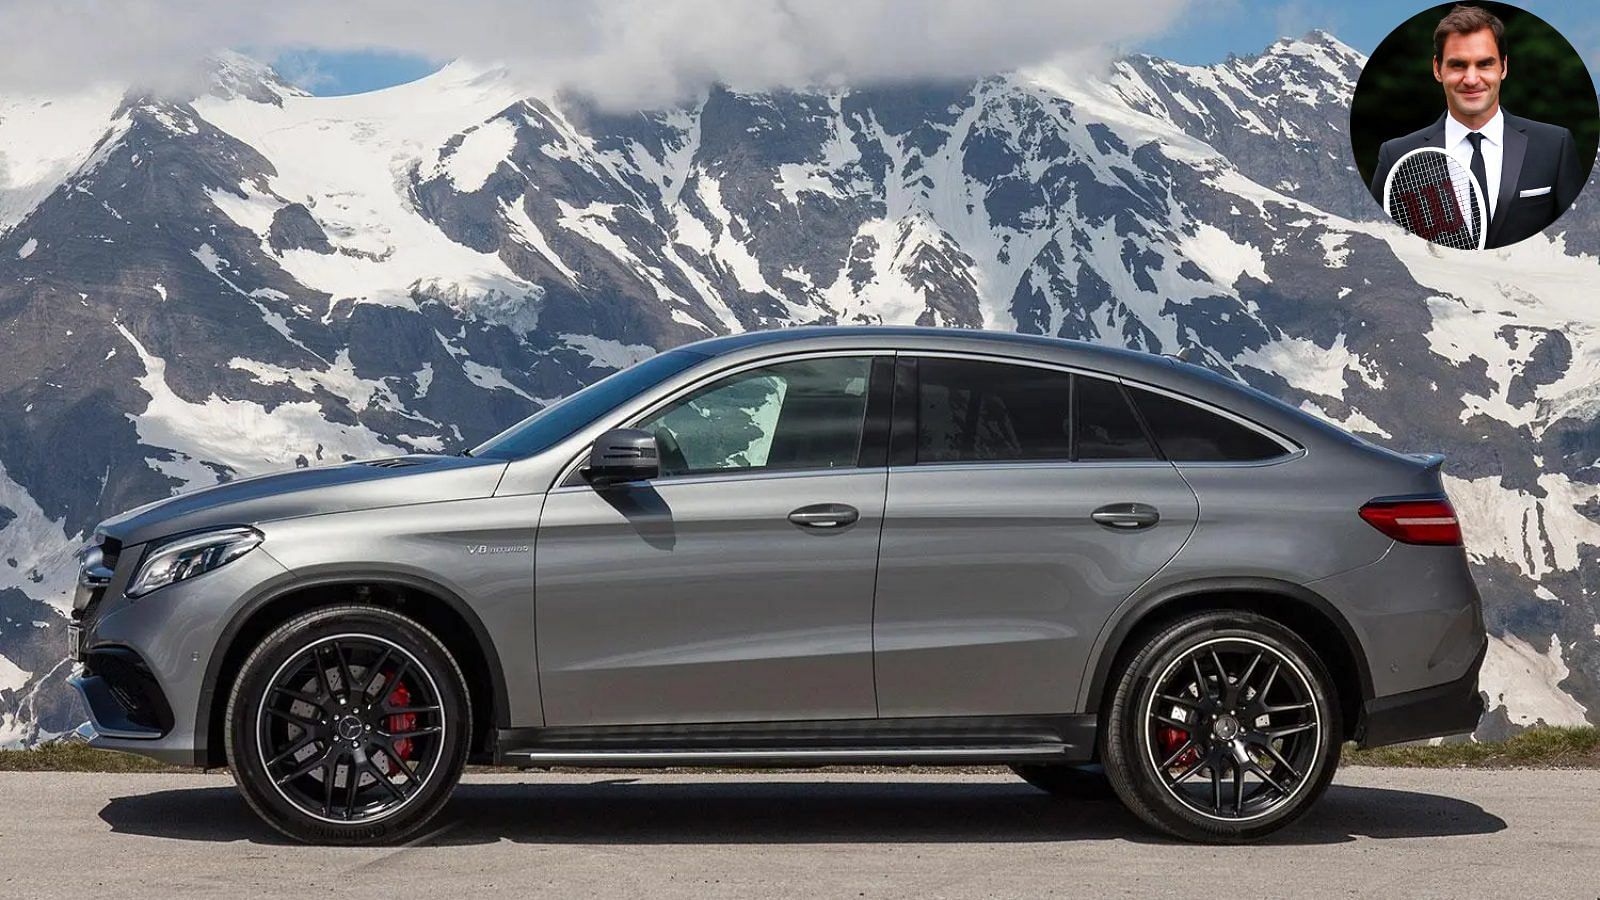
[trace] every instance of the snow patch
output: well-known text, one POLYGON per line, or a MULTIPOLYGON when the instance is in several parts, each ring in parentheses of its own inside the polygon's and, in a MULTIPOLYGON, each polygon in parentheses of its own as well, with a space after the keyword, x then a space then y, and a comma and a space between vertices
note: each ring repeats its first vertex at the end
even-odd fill
POLYGON ((1231 288, 1240 277, 1247 274, 1259 281, 1270 283, 1261 250, 1253 245, 1237 242, 1224 231, 1210 223, 1194 223, 1196 233, 1182 237, 1178 246, 1182 255, 1205 271, 1217 284, 1231 288))
POLYGON ((515 148, 517 136, 516 128, 510 120, 498 118, 467 130, 460 144, 444 152, 436 170, 444 173, 458 192, 469 193, 481 190, 500 164, 505 162, 515 148))
POLYGON ((477 386, 490 390, 501 389, 510 391, 531 401, 538 403, 539 401, 509 381, 501 369, 491 367, 469 360, 460 360, 465 375, 477 386))
POLYGON ((289 467, 300 455, 310 459, 371 458, 405 452, 363 426, 337 424, 327 420, 319 404, 313 401, 279 403, 269 410, 254 402, 221 398, 213 394, 200 403, 192 403, 175 394, 165 381, 166 360, 151 353, 121 322, 113 323, 139 356, 147 372, 138 378, 138 385, 151 399, 143 411, 127 416, 134 422, 142 444, 169 451, 175 459, 148 459, 149 466, 192 487, 218 483, 218 473, 206 463, 227 468, 239 475, 252 475, 289 467))
POLYGON ((267 239, 271 224, 277 212, 287 204, 280 198, 261 192, 252 182, 244 181, 238 185, 237 192, 219 189, 208 189, 204 192, 212 204, 232 221, 262 238, 263 242, 267 239))
POLYGON ((230 367, 253 373, 258 384, 292 384, 304 394, 312 394, 315 388, 320 387, 345 401, 353 411, 361 411, 374 406, 401 414, 405 413, 404 407, 388 385, 384 381, 361 378, 355 372, 348 348, 341 350, 327 370, 320 371, 299 369, 289 369, 269 363, 236 357, 229 361, 230 367))
POLYGON ((1346 245, 1350 235, 1346 233, 1326 232, 1317 238, 1324 251, 1324 258, 1325 266, 1330 269, 1344 268, 1351 251, 1346 245))
POLYGON ((1516 635, 1490 635, 1488 652, 1480 674, 1480 688, 1488 693, 1490 706, 1505 704, 1510 721, 1519 725, 1579 726, 1588 724, 1586 707, 1556 686, 1570 674, 1563 658, 1563 648, 1559 637, 1552 635, 1550 649, 1544 654, 1516 635))
POLYGON ((63 614, 70 609, 77 576, 76 550, 81 537, 65 533, 65 519, 53 519, 46 515, 26 489, 8 476, 4 464, 0 462, 0 506, 9 509, 16 516, 0 526, 0 590, 16 589, 30 597, 48 604, 63 614), (15 568, 3 562, 12 559, 17 561, 15 568))
POLYGON ((537 329, 540 303, 545 295, 544 287, 521 281, 504 281, 488 279, 465 284, 446 279, 421 279, 412 287, 412 294, 417 299, 443 303, 463 316, 505 326, 514 332, 525 335, 537 329))
POLYGON ((567 345, 591 358, 590 368, 600 367, 621 370, 656 355, 657 351, 648 345, 629 345, 591 335, 571 334, 561 334, 561 338, 567 345))
POLYGON ((288 250, 279 257, 282 268, 302 285, 330 295, 330 306, 344 300, 414 308, 413 291, 418 284, 455 285, 463 294, 527 296, 534 286, 517 277, 495 253, 481 253, 453 241, 415 208, 411 180, 439 162, 440 149, 452 136, 481 124, 459 149, 462 183, 472 183, 469 163, 495 141, 503 141, 507 123, 491 127, 483 123, 530 95, 530 88, 500 70, 487 70, 458 62, 418 81, 384 90, 341 97, 285 96, 280 107, 236 98, 201 97, 193 105, 213 125, 255 148, 271 163, 277 174, 265 176, 265 190, 310 209, 336 251, 330 254, 304 249, 288 250))
POLYGON ((1445 489, 1457 511, 1468 555, 1481 562, 1490 558, 1502 559, 1519 569, 1534 581, 1557 570, 1574 571, 1580 566, 1579 545, 1600 546, 1600 525, 1577 511, 1600 498, 1600 488, 1574 482, 1563 474, 1543 473, 1537 481, 1547 496, 1537 497, 1525 491, 1505 489, 1497 475, 1468 480, 1444 474, 1445 489))
POLYGON ((1345 419, 1337 419, 1321 407, 1309 400, 1301 402, 1301 409, 1349 431, 1376 435, 1391 440, 1393 435, 1358 410, 1353 409, 1345 419))
POLYGON ((1340 334, 1330 347, 1325 348, 1306 338, 1289 338, 1272 341, 1260 348, 1248 349, 1232 360, 1235 366, 1250 366, 1270 373, 1288 373, 1294 386, 1304 391, 1343 400, 1347 374, 1353 372, 1373 387, 1382 387, 1382 377, 1368 362, 1346 347, 1344 334, 1340 334))
POLYGON ((46 97, 7 90, 0 93, 0 234, 4 234, 24 219, 69 176, 89 161, 98 143, 113 126, 112 116, 122 100, 123 90, 107 85, 66 96, 46 97))
POLYGON ((528 215, 522 203, 502 200, 501 205, 503 215, 512 229, 511 237, 533 250, 559 271, 575 287, 581 283, 577 275, 561 258, 548 241, 537 225, 528 215))
POLYGON ((20 690, 32 676, 31 672, 23 670, 4 656, 0 654, 0 692, 20 690))

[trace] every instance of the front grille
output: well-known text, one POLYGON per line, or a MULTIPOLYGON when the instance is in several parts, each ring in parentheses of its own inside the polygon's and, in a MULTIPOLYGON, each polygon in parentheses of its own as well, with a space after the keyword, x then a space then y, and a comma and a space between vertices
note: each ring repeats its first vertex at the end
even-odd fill
POLYGON ((102 555, 105 566, 114 571, 118 563, 122 546, 119 540, 111 538, 104 538, 101 545, 102 555))
MULTIPOLYGON (((125 647, 102 647, 88 652, 83 676, 101 679, 110 695, 121 709, 122 717, 135 726, 165 733, 173 727, 173 717, 169 706, 156 680, 137 653, 125 647)), ((104 711, 97 710, 97 717, 103 717, 104 711)))

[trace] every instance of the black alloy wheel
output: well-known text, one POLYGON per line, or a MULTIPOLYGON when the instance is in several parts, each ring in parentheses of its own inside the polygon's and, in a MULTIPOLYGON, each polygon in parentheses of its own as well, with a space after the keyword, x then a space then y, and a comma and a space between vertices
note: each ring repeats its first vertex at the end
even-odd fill
POLYGON ((334 843, 389 842, 412 833, 437 811, 461 774, 470 735, 469 705, 462 673, 443 646, 417 623, 390 611, 367 607, 342 607, 315 611, 294 620, 269 635, 245 663, 230 698, 228 747, 229 765, 249 803, 274 827, 300 840, 334 843))
POLYGON ((1242 637, 1203 642, 1172 662, 1158 679, 1145 713, 1149 759, 1170 794, 1200 814, 1237 822, 1258 818, 1281 806, 1306 786, 1324 734, 1307 678, 1293 663, 1264 643, 1242 637))
POLYGON ((412 655, 392 642, 367 634, 346 634, 318 640, 284 663, 270 683, 267 701, 259 706, 257 748, 278 792, 308 815, 340 823, 371 822, 389 815, 409 801, 438 765, 447 730, 433 679, 412 655))
POLYGON ((1114 680, 1101 734, 1101 756, 1114 791, 1133 812, 1149 824, 1181 838, 1212 843, 1246 842, 1263 837, 1299 818, 1324 791, 1336 770, 1343 731, 1336 691, 1325 667, 1303 640, 1275 621, 1247 612, 1213 610, 1174 622, 1145 639, 1114 680))

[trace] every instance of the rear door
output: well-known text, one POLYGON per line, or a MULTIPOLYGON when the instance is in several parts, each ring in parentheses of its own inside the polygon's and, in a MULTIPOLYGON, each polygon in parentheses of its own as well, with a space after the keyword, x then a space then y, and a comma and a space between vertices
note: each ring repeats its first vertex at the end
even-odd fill
POLYGON ((1060 714, 1073 710, 1090 646, 1113 608, 1175 556, 1195 526, 1197 498, 1170 462, 1162 460, 1117 380, 1016 362, 966 357, 926 355, 899 359, 895 402, 895 424, 873 625, 879 710, 883 717, 1060 714))
POLYGON ((544 507, 536 550, 538 658, 546 724, 553 726, 690 723, 862 718, 876 715, 871 646, 873 587, 887 476, 884 464, 892 359, 837 354, 764 364, 715 378, 631 423, 656 434, 662 463, 659 479, 598 490, 583 482, 551 490, 544 507))

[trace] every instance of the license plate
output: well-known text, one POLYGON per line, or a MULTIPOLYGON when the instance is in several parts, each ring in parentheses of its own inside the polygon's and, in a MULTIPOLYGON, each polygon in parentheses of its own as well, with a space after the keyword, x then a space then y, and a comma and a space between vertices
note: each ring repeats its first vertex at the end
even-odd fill
POLYGON ((70 621, 67 625, 67 648, 69 658, 75 661, 79 661, 81 656, 82 632, 81 625, 70 621))

